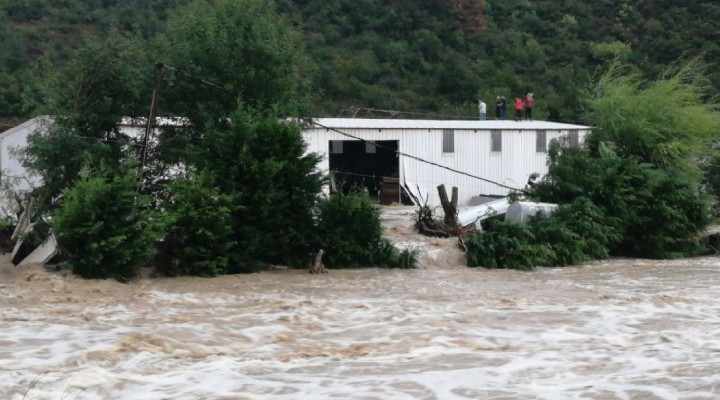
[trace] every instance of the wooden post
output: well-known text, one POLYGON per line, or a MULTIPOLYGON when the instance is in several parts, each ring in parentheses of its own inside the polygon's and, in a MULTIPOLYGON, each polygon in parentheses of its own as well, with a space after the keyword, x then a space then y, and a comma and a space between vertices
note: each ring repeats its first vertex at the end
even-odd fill
POLYGON ((451 203, 453 208, 457 213, 457 206, 459 194, 458 193, 458 189, 457 187, 453 187, 452 190, 452 196, 451 203))
POLYGON ((162 81, 164 73, 164 64, 159 61, 156 65, 156 77, 155 86, 152 97, 150 111, 143 140, 143 146, 141 150, 140 169, 140 174, 142 174, 146 160, 148 149, 149 138, 154 122, 159 93, 160 85, 162 81))

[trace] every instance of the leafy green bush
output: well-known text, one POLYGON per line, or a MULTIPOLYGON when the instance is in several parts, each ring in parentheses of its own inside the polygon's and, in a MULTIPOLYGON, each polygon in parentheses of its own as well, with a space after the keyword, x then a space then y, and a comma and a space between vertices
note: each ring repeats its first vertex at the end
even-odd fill
POLYGON ((583 196, 599 208, 601 217, 599 223, 619 235, 619 239, 608 242, 612 255, 658 258, 672 258, 695 255, 701 250, 698 246, 697 239, 711 221, 710 210, 711 198, 700 190, 700 176, 692 170, 682 171, 660 169, 650 164, 637 162, 633 157, 619 157, 610 146, 601 144, 594 155, 589 149, 561 148, 558 143, 552 143, 549 153, 549 174, 530 189, 530 197, 545 202, 570 203, 583 196))
POLYGON ((232 211, 236 208, 231 195, 221 194, 213 184, 212 177, 207 173, 202 173, 191 179, 175 181, 169 185, 173 200, 166 204, 162 220, 162 224, 167 235, 163 241, 158 259, 159 263, 158 267, 161 272, 172 276, 182 275, 213 276, 227 272, 230 255, 236 243, 233 239, 232 220, 232 211))
POLYGON ((467 250, 467 262, 469 267, 476 267, 527 270, 531 270, 537 266, 552 265, 555 259, 554 255, 547 245, 538 243, 530 225, 518 224, 506 221, 495 220, 490 222, 488 231, 472 234, 465 242, 467 250))
POLYGON ((598 259, 603 259, 609 257, 609 249, 611 245, 616 243, 622 239, 601 209, 585 198, 579 198, 573 203, 562 205, 549 217, 541 214, 533 220, 530 226, 538 243, 542 243, 548 246, 554 255, 552 261, 548 266, 572 265, 598 259))
POLYGON ((378 267, 389 268, 412 269, 417 267, 417 251, 407 249, 400 251, 396 248, 393 245, 389 240, 382 238, 372 250, 372 265, 378 267))
POLYGON ((707 79, 702 76, 703 66, 698 60, 692 60, 679 67, 669 66, 661 78, 652 82, 646 82, 637 74, 627 73, 621 66, 613 65, 599 80, 592 103, 591 123, 597 127, 586 142, 592 152, 602 143, 614 143, 618 155, 624 158, 633 158, 666 170, 684 170, 697 168, 697 155, 705 153, 709 143, 717 138, 720 122, 715 103, 702 101, 707 97, 707 79))
POLYGON ((382 228, 378 211, 374 203, 366 193, 334 194, 318 203, 319 217, 317 229, 317 245, 325 250, 325 265, 329 268, 352 268, 376 266, 390 268, 414 268, 416 264, 416 258, 413 252, 406 250, 401 252, 394 248, 390 242, 382 238, 382 228))
POLYGON ((636 187, 634 194, 627 197, 627 202, 623 206, 624 215, 617 216, 628 222, 623 227, 623 240, 615 254, 655 258, 676 258, 693 256, 703 252, 698 240, 711 221, 711 198, 705 193, 701 192, 699 178, 693 174, 681 173, 669 174, 663 171, 646 166, 640 166, 640 176, 634 180, 636 187))
POLYGON ((214 182, 221 193, 232 194, 235 207, 232 211, 233 237, 238 244, 231 258, 230 273, 256 271, 261 262, 301 267, 307 262, 307 255, 312 249, 313 234, 315 227, 313 211, 323 183, 323 176, 316 168, 320 158, 316 153, 306 153, 306 143, 302 140, 299 125, 279 121, 277 117, 268 117, 240 108, 229 120, 231 127, 214 130, 204 139, 203 147, 194 161, 200 170, 210 171, 215 177, 214 182))
POLYGON ((65 191, 65 200, 53 216, 52 225, 64 259, 64 264, 77 274, 85 278, 113 278, 119 281, 128 281, 133 275, 135 267, 147 260, 159 236, 157 228, 152 222, 151 214, 143 209, 147 198, 137 194, 137 178, 134 170, 122 175, 83 174, 73 187, 65 191))

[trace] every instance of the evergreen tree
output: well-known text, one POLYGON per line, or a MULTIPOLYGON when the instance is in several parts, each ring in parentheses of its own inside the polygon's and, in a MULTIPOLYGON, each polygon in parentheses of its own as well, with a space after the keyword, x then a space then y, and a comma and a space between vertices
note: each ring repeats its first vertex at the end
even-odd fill
POLYGON ((199 169, 211 172, 215 177, 215 183, 221 193, 232 195, 234 208, 232 215, 234 239, 238 244, 229 271, 240 272, 257 269, 260 262, 297 266, 305 265, 307 255, 315 244, 311 234, 314 228, 313 210, 323 182, 323 177, 316 169, 320 157, 313 153, 306 154, 306 145, 301 136, 299 124, 269 116, 265 116, 240 107, 229 119, 229 128, 209 131, 194 158, 199 169))
POLYGON ((137 194, 137 172, 132 170, 121 175, 114 171, 98 171, 84 170, 83 175, 79 178, 74 186, 65 192, 65 200, 53 216, 52 226, 60 247, 65 265, 75 273, 85 278, 113 278, 120 281, 127 281, 134 276, 135 268, 148 259, 159 235, 156 225, 152 222, 151 213, 145 210, 146 198, 137 194))
POLYGON ((160 216, 161 224, 166 235, 160 245, 160 253, 156 259, 156 265, 162 273, 174 276, 183 275, 212 276, 226 273, 237 243, 233 239, 232 215, 235 208, 232 195, 222 193, 215 187, 213 177, 208 173, 204 172, 186 179, 178 179, 170 184, 171 199, 163 204, 163 212, 160 216))

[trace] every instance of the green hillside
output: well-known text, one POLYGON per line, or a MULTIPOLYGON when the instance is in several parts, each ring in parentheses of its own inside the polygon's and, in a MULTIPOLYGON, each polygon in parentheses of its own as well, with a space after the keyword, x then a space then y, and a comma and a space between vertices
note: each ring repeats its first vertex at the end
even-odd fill
MULTIPOLYGON (((715 67, 720 60, 720 4, 712 1, 556 0, 413 0, 277 0, 276 6, 303 35, 306 50, 314 65, 313 83, 317 93, 313 114, 320 116, 348 115, 350 107, 369 108, 472 117, 478 96, 492 101, 496 95, 515 96, 534 91, 538 117, 567 121, 582 119, 585 92, 602 62, 617 56, 651 79, 677 59, 699 56, 715 67)), ((161 41, 154 41, 165 29, 165 22, 174 9, 188 0, 4 0, 0 5, 0 116, 30 115, 42 106, 42 71, 62 69, 70 51, 83 43, 83 39, 92 35, 103 36, 112 28, 136 35, 156 49, 162 47, 161 41)), ((711 94, 720 93, 720 72, 711 73, 711 94)))

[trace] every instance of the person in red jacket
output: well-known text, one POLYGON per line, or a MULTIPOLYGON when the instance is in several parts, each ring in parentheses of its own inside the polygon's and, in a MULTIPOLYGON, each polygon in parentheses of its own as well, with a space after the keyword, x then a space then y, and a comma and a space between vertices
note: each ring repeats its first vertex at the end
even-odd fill
POLYGON ((527 120, 531 120, 532 118, 533 101, 533 97, 534 93, 533 92, 529 92, 526 96, 524 100, 525 113, 525 117, 527 120))
POLYGON ((515 120, 518 121, 522 120, 523 102, 521 98, 516 98, 515 101, 515 120))

